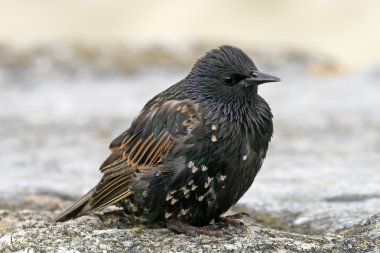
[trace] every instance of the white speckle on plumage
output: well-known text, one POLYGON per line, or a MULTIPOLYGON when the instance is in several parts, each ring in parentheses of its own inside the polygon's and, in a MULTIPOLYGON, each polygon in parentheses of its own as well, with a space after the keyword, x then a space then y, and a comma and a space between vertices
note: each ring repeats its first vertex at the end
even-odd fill
POLYGON ((165 218, 167 219, 171 217, 172 215, 172 213, 166 212, 165 213, 165 218))
POLYGON ((201 168, 203 172, 208 170, 208 168, 204 165, 203 164, 201 168))
POLYGON ((156 177, 161 175, 162 173, 162 171, 160 170, 156 173, 156 177))
POLYGON ((216 129, 217 131, 217 126, 214 124, 211 125, 211 130, 215 131, 216 129))
POLYGON ((167 193, 166 197, 166 201, 168 201, 173 198, 172 194, 171 196, 170 193, 167 193))
POLYGON ((210 184, 213 179, 209 177, 208 176, 207 180, 204 185, 204 188, 208 188, 210 184))
POLYGON ((227 176, 225 175, 220 175, 219 177, 220 181, 224 181, 225 180, 227 176))
POLYGON ((192 168, 192 173, 196 173, 198 171, 198 167, 194 166, 192 168))
POLYGON ((190 209, 190 208, 186 209, 181 209, 180 214, 182 215, 186 215, 190 209))
POLYGON ((206 194, 201 196, 200 196, 196 199, 199 201, 203 201, 204 198, 206 194))
POLYGON ((132 203, 130 203, 129 206, 130 210, 132 210, 132 212, 137 212, 138 211, 138 207, 132 203))
POLYGON ((178 191, 176 190, 174 190, 168 193, 172 194, 170 195, 172 195, 178 191))
POLYGON ((147 190, 144 190, 143 193, 143 197, 147 197, 148 195, 148 194, 147 190))
POLYGON ((243 159, 243 161, 247 160, 247 155, 244 155, 242 159, 243 159))
POLYGON ((222 189, 225 189, 225 185, 224 186, 223 184, 222 189))
POLYGON ((192 191, 193 191, 199 187, 196 185, 192 185, 191 190, 192 191))
POLYGON ((193 160, 192 162, 191 160, 188 164, 188 168, 193 168, 194 164, 193 160))
POLYGON ((192 180, 191 179, 188 183, 189 186, 193 184, 195 182, 192 180))
POLYGON ((178 200, 174 198, 172 198, 171 203, 171 205, 174 205, 178 200))
POLYGON ((185 186, 181 187, 180 190, 182 190, 185 196, 189 191, 190 193, 190 189, 189 189, 185 186))
POLYGON ((217 140, 216 136, 214 135, 211 136, 211 141, 214 142, 218 141, 217 140))

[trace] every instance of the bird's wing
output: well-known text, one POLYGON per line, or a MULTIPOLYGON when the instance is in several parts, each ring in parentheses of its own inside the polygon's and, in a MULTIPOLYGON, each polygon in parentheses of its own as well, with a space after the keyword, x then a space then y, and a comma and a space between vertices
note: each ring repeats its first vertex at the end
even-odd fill
POLYGON ((91 197, 89 201, 89 206, 83 211, 98 210, 116 203, 125 198, 133 194, 130 188, 131 181, 134 176, 145 169, 153 167, 160 163, 162 157, 171 151, 174 146, 185 141, 187 136, 199 125, 200 121, 197 105, 189 100, 170 100, 163 103, 158 103, 148 104, 134 121, 129 129, 116 138, 110 145, 112 152, 99 169, 104 174, 102 179, 94 189, 91 197))

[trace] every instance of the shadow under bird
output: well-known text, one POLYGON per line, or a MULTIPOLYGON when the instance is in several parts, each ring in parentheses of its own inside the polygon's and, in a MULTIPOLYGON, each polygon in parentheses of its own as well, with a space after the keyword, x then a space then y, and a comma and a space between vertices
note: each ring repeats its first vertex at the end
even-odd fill
POLYGON ((190 234, 221 234, 220 230, 206 226, 212 221, 234 224, 239 215, 231 216, 221 216, 242 197, 252 184, 263 163, 273 131, 272 116, 271 109, 263 98, 258 95, 258 85, 269 82, 279 82, 279 78, 259 72, 252 60, 240 49, 230 46, 222 46, 208 52, 196 62, 187 77, 154 97, 147 103, 128 129, 115 139, 110 145, 111 153, 99 169, 104 174, 99 183, 71 207, 57 217, 55 221, 63 221, 90 213, 112 205, 122 206, 126 213, 145 217, 154 222, 165 222, 169 229, 190 234))

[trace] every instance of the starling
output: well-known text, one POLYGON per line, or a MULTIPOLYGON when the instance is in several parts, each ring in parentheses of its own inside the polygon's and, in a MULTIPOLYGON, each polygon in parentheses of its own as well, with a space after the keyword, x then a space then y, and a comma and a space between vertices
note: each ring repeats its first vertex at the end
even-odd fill
POLYGON ((122 206, 126 213, 144 217, 153 222, 164 222, 168 228, 181 232, 191 233, 219 234, 206 227, 212 221, 233 221, 239 215, 223 217, 221 215, 237 202, 250 187, 264 160, 273 131, 272 114, 270 108, 264 99, 257 94, 259 84, 270 82, 279 82, 280 78, 259 72, 252 60, 241 49, 230 46, 222 46, 208 52, 196 62, 188 76, 154 97, 147 103, 128 129, 115 139, 110 145, 111 154, 99 168, 103 175, 99 183, 70 208, 57 217, 55 221, 64 221, 96 211, 112 205, 122 206))

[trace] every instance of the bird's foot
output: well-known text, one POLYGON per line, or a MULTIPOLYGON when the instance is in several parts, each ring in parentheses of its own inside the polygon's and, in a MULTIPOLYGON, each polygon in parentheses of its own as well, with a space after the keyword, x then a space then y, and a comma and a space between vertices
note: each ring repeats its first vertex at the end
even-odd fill
POLYGON ((220 236, 226 233, 219 228, 220 227, 215 227, 214 225, 204 226, 203 227, 193 226, 183 222, 176 220, 169 220, 166 222, 167 228, 168 228, 174 231, 187 234, 188 235, 195 236, 199 234, 202 234, 212 236, 220 236))
POLYGON ((217 222, 219 223, 223 223, 237 227, 241 227, 246 225, 245 224, 242 220, 243 217, 245 216, 249 216, 247 213, 241 212, 236 214, 225 216, 221 216, 216 219, 217 222))

